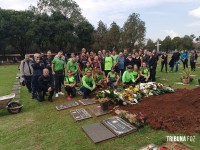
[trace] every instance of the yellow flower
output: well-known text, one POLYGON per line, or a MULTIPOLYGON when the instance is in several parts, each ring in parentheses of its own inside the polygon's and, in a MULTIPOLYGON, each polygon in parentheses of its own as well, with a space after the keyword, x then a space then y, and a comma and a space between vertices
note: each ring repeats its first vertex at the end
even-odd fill
POLYGON ((140 90, 138 88, 134 88, 134 91, 137 92, 140 90))

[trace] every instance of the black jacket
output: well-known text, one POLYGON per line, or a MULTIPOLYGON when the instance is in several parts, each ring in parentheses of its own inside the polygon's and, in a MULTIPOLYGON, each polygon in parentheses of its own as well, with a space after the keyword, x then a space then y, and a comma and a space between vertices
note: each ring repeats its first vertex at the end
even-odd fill
POLYGON ((39 89, 43 89, 43 90, 47 91, 49 87, 54 88, 54 84, 53 77, 51 76, 44 77, 42 74, 38 79, 38 81, 39 89))
POLYGON ((153 57, 149 59, 149 68, 152 69, 154 68, 154 70, 157 66, 157 58, 155 57, 153 57))
POLYGON ((44 61, 39 61, 37 64, 34 60, 33 63, 31 65, 33 69, 33 75, 42 75, 42 71, 45 67, 44 63, 42 62, 44 61))

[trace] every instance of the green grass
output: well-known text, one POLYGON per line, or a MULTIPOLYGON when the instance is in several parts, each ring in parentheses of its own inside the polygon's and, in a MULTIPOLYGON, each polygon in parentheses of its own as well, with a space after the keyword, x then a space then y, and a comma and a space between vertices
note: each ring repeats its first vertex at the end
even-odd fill
MULTIPOLYGON (((75 122, 69 114, 70 109, 59 112, 55 110, 55 105, 63 104, 67 102, 64 97, 57 99, 52 103, 47 102, 47 101, 40 103, 35 100, 32 100, 30 94, 28 94, 27 89, 23 87, 21 90, 21 98, 20 102, 24 105, 22 112, 16 115, 12 115, 8 113, 6 109, 0 110, 0 149, 4 150, 25 150, 37 150, 42 149, 55 150, 94 150, 92 149, 102 150, 106 149, 113 150, 120 150, 124 149, 129 150, 138 149, 148 144, 153 143, 159 145, 163 143, 167 140, 166 136, 173 135, 183 135, 178 133, 169 133, 165 131, 152 129, 150 126, 146 126, 138 131, 120 138, 113 139, 96 145, 92 143, 80 127, 86 125, 103 120, 112 115, 107 115, 100 117, 94 117, 91 119, 79 122, 75 122)), ((17 66, 0 66, 0 95, 9 94, 12 88, 12 85, 15 80, 17 72, 17 66)), ((160 73, 160 66, 158 66, 157 76, 158 76, 157 82, 164 83, 168 85, 171 85, 175 88, 194 88, 197 83, 197 78, 199 77, 194 77, 194 81, 189 85, 176 85, 175 82, 180 82, 180 74, 172 73, 160 73), (169 79, 167 81, 159 80, 163 78, 169 79)), ((196 135, 196 142, 192 143, 188 142, 186 144, 192 148, 198 150, 200 146, 200 135, 196 135)), ((200 74, 200 68, 195 72, 196 76, 200 74)), ((179 72, 183 69, 180 67, 179 72)))

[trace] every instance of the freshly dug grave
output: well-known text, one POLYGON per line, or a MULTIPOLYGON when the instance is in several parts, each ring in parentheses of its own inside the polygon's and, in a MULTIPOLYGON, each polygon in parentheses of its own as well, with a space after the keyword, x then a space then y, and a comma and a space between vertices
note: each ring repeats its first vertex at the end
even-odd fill
POLYGON ((118 108, 129 111, 131 113, 137 113, 142 112, 147 118, 147 124, 151 125, 154 129, 163 129, 172 132, 177 132, 190 134, 196 132, 196 133, 200 133, 200 87, 197 88, 192 90, 184 89, 177 90, 175 93, 170 94, 166 94, 158 96, 152 96, 144 98, 141 102, 135 105, 131 106, 121 106, 118 108))

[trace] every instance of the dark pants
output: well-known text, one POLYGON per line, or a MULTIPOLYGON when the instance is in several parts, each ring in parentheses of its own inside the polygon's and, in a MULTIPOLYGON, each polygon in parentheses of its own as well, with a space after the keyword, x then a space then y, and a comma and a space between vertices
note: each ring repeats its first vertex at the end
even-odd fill
POLYGON ((188 68, 188 59, 185 59, 183 62, 183 66, 184 70, 186 68, 188 68))
POLYGON ((161 73, 163 70, 164 65, 165 66, 165 70, 167 73, 167 62, 161 62, 161 73))
POLYGON ((156 68, 151 68, 150 71, 150 78, 152 82, 155 82, 156 80, 155 75, 156 77, 156 68))
POLYGON ((130 81, 128 82, 124 82, 125 85, 131 85, 135 83, 131 81, 130 81))
MULTIPOLYGON (((44 89, 40 87, 38 87, 38 99, 39 101, 43 101, 45 96, 46 92, 48 92, 48 88, 46 89, 44 89)), ((54 92, 54 88, 53 90, 49 92, 49 96, 48 99, 52 99, 54 92)))
POLYGON ((107 78, 108 73, 112 70, 104 70, 106 76, 107 78))
POLYGON ((146 81, 146 78, 144 76, 140 76, 139 80, 138 81, 142 83, 145 83, 149 81, 150 80, 146 81))
POLYGON ((65 90, 66 92, 67 90, 68 96, 70 95, 74 97, 75 95, 76 97, 76 91, 75 87, 67 86, 66 85, 65 90))
POLYGON ((191 67, 191 71, 195 71, 196 67, 196 63, 194 62, 190 62, 191 67))
POLYGON ((32 96, 35 97, 36 97, 37 93, 36 93, 38 90, 38 78, 41 76, 39 75, 33 75, 32 78, 32 96))
POLYGON ((24 76, 25 82, 27 88, 30 93, 32 92, 31 81, 32 83, 32 76, 24 76))
POLYGON ((63 83, 64 75, 63 77, 63 72, 62 71, 60 72, 55 72, 54 79, 55 77, 55 91, 56 93, 61 92, 61 88, 63 83))
POLYGON ((92 91, 89 89, 83 86, 79 89, 84 93, 84 97, 85 97, 89 96, 92 91))

